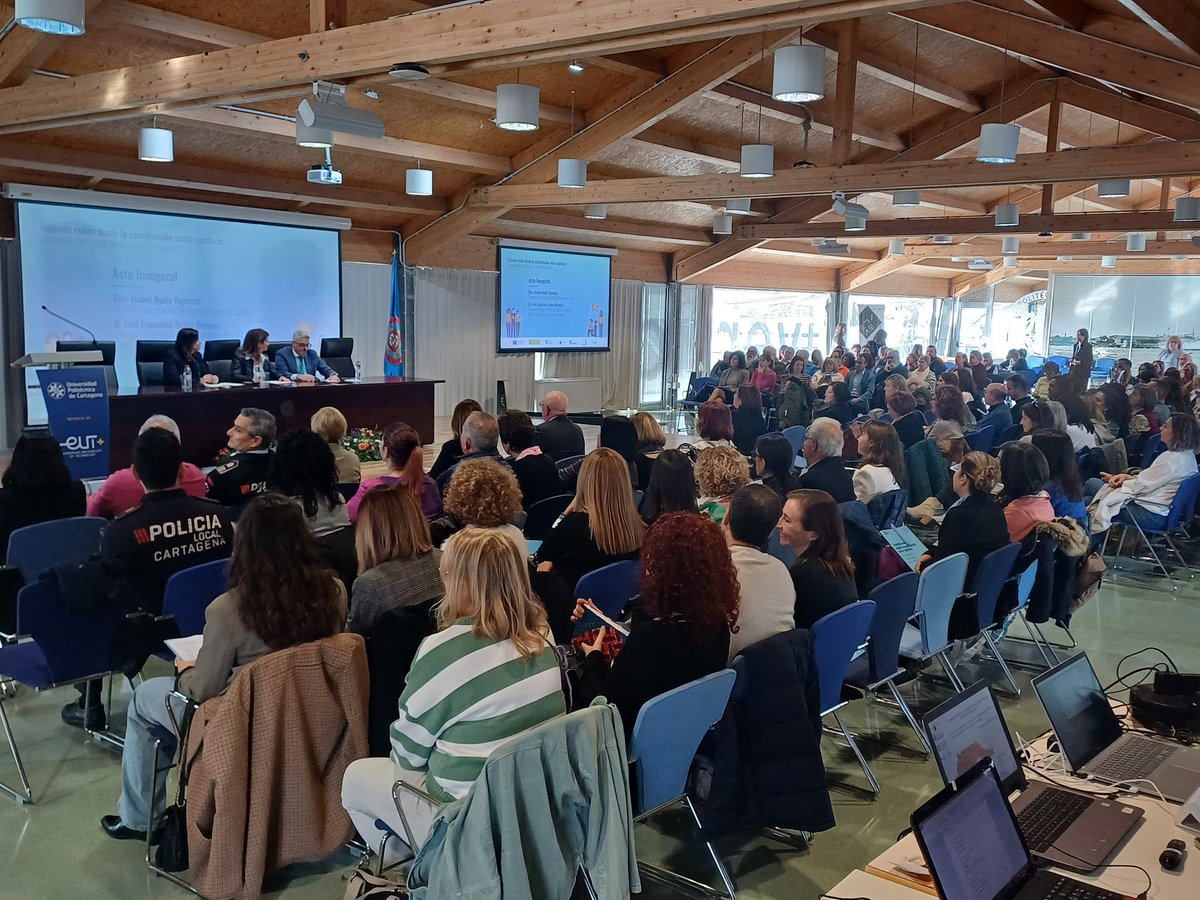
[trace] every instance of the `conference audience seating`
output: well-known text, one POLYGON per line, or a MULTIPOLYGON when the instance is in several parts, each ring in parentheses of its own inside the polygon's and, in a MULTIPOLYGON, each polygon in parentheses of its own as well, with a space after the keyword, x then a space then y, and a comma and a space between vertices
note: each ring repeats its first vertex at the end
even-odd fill
POLYGON ((1040 667, 1012 659, 1006 659, 1007 665, 1035 669, 1052 667, 1060 662, 1052 646, 1027 618, 1027 612, 1039 571, 1039 562, 1035 559, 1026 570, 1016 576, 1016 606, 1007 616, 997 630, 1001 640, 1017 641, 1022 640, 1010 635, 1009 630, 1016 619, 1020 618, 1030 636, 1028 642, 1035 645, 1043 659, 1044 667, 1040 667))
POLYGON ((180 635, 184 637, 203 634, 205 622, 205 611, 210 603, 228 590, 228 560, 215 560, 177 572, 168 579, 164 593, 163 606, 163 615, 173 617, 180 635))
POLYGON ((556 520, 563 514, 574 498, 574 494, 562 494, 547 498, 530 506, 526 513, 523 531, 527 539, 540 541, 544 540, 556 520))
POLYGON ((0 599, 0 640, 10 640, 20 634, 16 624, 17 591, 24 585, 33 584, 57 566, 85 562, 99 550, 101 529, 108 523, 105 518, 82 516, 39 523, 14 530, 10 536, 6 554, 7 563, 2 569, 18 577, 5 577, 3 583, 12 591, 0 599))
POLYGON ((370 694, 368 712, 368 735, 369 755, 373 757, 387 757, 391 752, 390 727, 397 717, 398 701, 403 691, 408 673, 421 642, 437 632, 434 609, 436 602, 431 602, 394 609, 378 617, 365 637, 370 683, 370 694))
POLYGON ((582 576, 576 584, 574 598, 590 599, 603 614, 615 620, 619 619, 621 612, 630 600, 638 594, 640 586, 640 565, 639 561, 625 560, 604 566, 582 576))
POLYGON ((961 692, 964 688, 947 654, 952 642, 949 633, 950 620, 955 601, 963 591, 969 560, 966 553, 957 553, 925 566, 920 574, 914 614, 918 624, 907 626, 901 645, 901 656, 923 663, 937 657, 955 692, 961 692))
POLYGON ((156 386, 164 386, 164 376, 163 365, 167 355, 174 347, 174 341, 148 340, 137 340, 135 347, 135 361, 137 370, 139 386, 145 387, 156 386))
POLYGON ((802 468, 806 466, 807 462, 802 454, 802 449, 806 438, 807 428, 802 425, 795 425, 782 430, 781 434, 788 440, 793 449, 794 465, 798 468, 802 468))
POLYGON ((820 716, 832 715, 868 780, 873 797, 880 794, 880 785, 851 733, 840 718, 838 711, 849 702, 843 698, 843 687, 849 665, 867 643, 876 607, 873 601, 861 600, 826 615, 813 624, 814 655, 820 688, 820 716))
POLYGON ((882 530, 896 528, 904 524, 906 512, 908 505, 908 494, 905 489, 901 488, 879 495, 866 504, 876 528, 882 530))
MULTIPOLYGON (((1168 510, 1165 525, 1160 527, 1140 523, 1123 508, 1113 519, 1113 525, 1121 525, 1122 532, 1115 556, 1120 556, 1125 542, 1125 536, 1132 528, 1149 550, 1157 566, 1167 578, 1174 591, 1178 589, 1176 582, 1151 541, 1151 536, 1162 536, 1166 546, 1179 560, 1191 576, 1192 570, 1172 538, 1191 518, 1194 514, 1200 487, 1200 472, 1185 479, 1178 488, 1168 510)), ((1108 538, 1111 534, 1112 528, 1105 538, 1104 552, 1107 551, 1108 538)))
POLYGON ((115 341, 79 341, 56 341, 56 352, 88 351, 97 350, 102 353, 102 361, 101 366, 105 372, 107 389, 111 392, 117 389, 119 385, 115 367, 116 345, 115 341))
POLYGON ((977 596, 977 619, 980 630, 974 638, 983 638, 1010 685, 1013 698, 1019 698, 1021 690, 995 642, 994 635, 997 604, 1005 584, 1011 576, 1021 549, 1020 543, 1013 542, 988 554, 980 561, 973 579, 967 590, 977 596))
POLYGON ((319 355, 341 378, 355 378, 355 369, 353 359, 354 339, 346 337, 339 337, 335 338, 321 338, 319 355))
POLYGON ((993 443, 992 436, 995 430, 995 426, 989 425, 964 436, 969 450, 976 451, 990 452, 993 448, 993 443))

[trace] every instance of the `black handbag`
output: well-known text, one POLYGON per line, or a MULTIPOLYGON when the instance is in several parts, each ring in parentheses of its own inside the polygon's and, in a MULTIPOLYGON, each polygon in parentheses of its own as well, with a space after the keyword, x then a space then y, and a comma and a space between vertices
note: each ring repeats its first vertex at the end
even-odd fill
POLYGON ((160 826, 158 842, 155 852, 155 865, 167 872, 180 872, 189 869, 189 855, 187 827, 186 791, 188 776, 188 770, 186 765, 188 732, 195 707, 189 704, 184 714, 181 726, 178 751, 180 760, 176 802, 166 809, 160 826))
POLYGON ((976 592, 964 592, 956 598, 951 613, 948 625, 948 637, 952 640, 965 640, 979 634, 981 629, 978 614, 978 597, 976 592))

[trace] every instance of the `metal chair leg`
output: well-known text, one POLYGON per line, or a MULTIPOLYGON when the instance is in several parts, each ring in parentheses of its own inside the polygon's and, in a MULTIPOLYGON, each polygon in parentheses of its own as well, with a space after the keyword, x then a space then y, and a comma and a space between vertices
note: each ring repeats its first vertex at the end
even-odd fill
POLYGON ((893 681, 889 679, 887 683, 891 693, 901 711, 917 736, 923 748, 926 755, 930 755, 932 750, 927 737, 915 718, 909 706, 893 681))
POLYGON ((847 741, 869 782, 874 796, 878 797, 880 790, 880 786, 869 765, 853 737, 840 718, 835 709, 832 714, 843 735, 847 741))
POLYGON ((953 665, 950 661, 946 650, 942 650, 936 654, 941 664, 944 671, 951 683, 956 693, 960 693, 964 690, 964 686, 961 681, 953 665))
MULTIPOLYGON (((146 852, 145 856, 147 868, 154 873, 156 877, 161 877, 197 896, 200 896, 195 888, 188 882, 174 873, 165 870, 158 866, 154 860, 154 850, 152 842, 154 834, 153 822, 149 822, 147 829, 146 852)), ((154 762, 150 772, 149 797, 153 803, 160 773, 165 780, 167 773, 175 766, 173 761, 164 767, 159 765, 159 757, 163 742, 161 738, 154 741, 154 762)))
POLYGON ((0 781, 0 790, 10 794, 21 804, 32 803, 32 794, 26 771, 16 743, 4 705, 3 698, 0 696, 0 724, 3 728, 22 785, 22 793, 19 793, 5 782, 0 781))
POLYGON ((1169 548, 1173 551, 1189 574, 1189 578, 1194 578, 1194 572, 1180 551, 1177 547, 1169 534, 1163 534, 1169 548))
POLYGON ((1021 689, 1003 657, 1000 653, 997 645, 992 637, 989 629, 984 629, 982 633, 991 652, 999 664, 1007 680, 1012 687, 1014 697, 1019 698, 1021 694, 1021 689))
POLYGON ((689 796, 685 794, 683 800, 691 815, 699 833, 708 850, 724 886, 731 900, 736 899, 736 890, 732 879, 719 855, 708 836, 689 796))

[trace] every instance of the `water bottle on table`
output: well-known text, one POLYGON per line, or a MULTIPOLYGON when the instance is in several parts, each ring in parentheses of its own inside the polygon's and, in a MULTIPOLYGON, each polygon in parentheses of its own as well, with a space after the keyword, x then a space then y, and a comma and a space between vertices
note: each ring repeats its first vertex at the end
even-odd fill
POLYGON ((183 391, 188 392, 192 391, 193 386, 192 373, 190 366, 185 366, 182 371, 181 376, 181 386, 183 391))
POLYGON ((357 382, 361 383, 363 379, 363 367, 360 360, 356 360, 354 363, 354 377, 357 382))

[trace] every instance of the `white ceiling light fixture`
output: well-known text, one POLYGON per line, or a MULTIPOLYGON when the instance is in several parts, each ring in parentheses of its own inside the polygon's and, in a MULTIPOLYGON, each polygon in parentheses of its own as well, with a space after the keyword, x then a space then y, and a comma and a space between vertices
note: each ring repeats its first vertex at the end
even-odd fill
POLYGON ((412 196, 433 196, 433 171, 422 169, 418 159, 417 168, 406 170, 406 194, 412 196))
POLYGON ((1020 217, 1020 208, 1018 204, 1010 203, 998 204, 994 213, 994 220, 997 227, 1014 227, 1019 225, 1020 217))
POLYGON ((1092 232, 1077 231, 1071 233, 1070 239, 1073 241, 1090 241, 1092 237, 1092 232))
POLYGON ((774 146, 769 144, 746 144, 741 147, 741 155, 739 173, 742 177, 751 178, 768 178, 774 176, 774 146))
POLYGON ((1068 262, 1073 261, 1073 256, 1061 255, 1056 257, 1056 260, 1060 262, 1068 262))
POLYGON ((1181 197, 1176 201, 1173 222, 1195 222, 1200 221, 1200 197, 1181 197))
POLYGON ((573 59, 568 65, 568 70, 574 74, 581 74, 585 69, 584 63, 577 59, 573 59))
POLYGON ((587 187, 587 161, 580 159, 559 159, 558 164, 558 186, 565 188, 580 189, 587 187))
POLYGON ((1002 254, 1015 254, 1019 252, 1020 239, 1016 237, 1005 237, 1002 241, 1002 254))
POLYGON ((306 126, 373 138, 384 137, 384 124, 378 115, 373 112, 350 106, 346 101, 345 86, 322 81, 313 82, 313 97, 302 100, 297 109, 296 119, 306 126))
POLYGON ((1003 267, 1007 269, 1013 269, 1018 267, 1018 260, 1016 256, 1006 256, 1003 261, 1003 267))
POLYGON ((904 256, 906 244, 903 238, 895 238, 888 241, 888 256, 904 256))
POLYGON ((931 243, 939 245, 947 245, 953 243, 953 236, 945 233, 944 235, 934 235, 931 239, 931 243))
POLYGON ((1106 255, 1101 257, 1101 266, 1104 268, 1115 268, 1117 263, 1117 257, 1114 255, 1106 255))
POLYGON ((851 214, 845 215, 845 232, 865 232, 867 225, 867 218, 864 216, 858 216, 851 214))
POLYGON ((825 95, 824 87, 826 54, 825 48, 814 44, 802 45, 791 45, 779 48, 773 56, 772 98, 778 101, 803 103, 821 100, 825 95))
POLYGON ((427 67, 420 63, 414 62, 401 62, 393 65, 388 73, 390 77, 405 81, 419 81, 428 79, 432 76, 427 67))
POLYGON ((862 204, 847 200, 845 192, 836 190, 832 195, 833 199, 832 210, 835 214, 845 217, 853 217, 866 220, 870 215, 870 210, 862 204))
POLYGON ((1146 234, 1134 232, 1126 235, 1126 246, 1127 252, 1143 252, 1146 250, 1147 238, 1146 234))
POLYGON ((1000 164, 1011 164, 1016 162, 1020 133, 1019 125, 1011 124, 989 123, 982 125, 976 160, 983 163, 1000 164))
POLYGON ((1129 196, 1130 192, 1130 179, 1124 178, 1111 178, 1099 181, 1098 186, 1097 193, 1100 198, 1120 198, 1129 196))
POLYGON ((540 126, 540 90, 537 86, 519 83, 499 84, 496 90, 496 115, 493 123, 502 130, 521 132, 536 131, 540 126))
POLYGON ((991 271, 994 267, 992 263, 982 258, 973 258, 967 265, 968 270, 975 271, 991 271))
POLYGON ((173 132, 168 129, 157 127, 157 120, 155 116, 150 127, 142 127, 139 134, 138 151, 138 156, 141 161, 154 162, 174 162, 173 139, 173 132))
POLYGON ((583 216, 587 219, 598 220, 604 220, 607 216, 607 204, 601 203, 585 204, 583 216))
POLYGON ((826 239, 817 244, 818 252, 823 255, 848 255, 852 248, 847 244, 838 242, 834 239, 826 239))
POLYGON ((724 210, 727 214, 734 215, 749 215, 751 212, 751 198, 732 198, 727 200, 724 210))
POLYGON ((295 123, 296 131, 296 142, 298 146, 309 148, 325 149, 334 147, 334 138, 332 130, 306 126, 298 118, 295 123))
POLYGON ((75 36, 85 33, 85 0, 16 0, 14 18, 17 24, 33 30, 56 35, 75 36))
POLYGON ((917 190, 906 189, 892 192, 892 205, 897 208, 916 207, 920 206, 921 200, 921 192, 917 190))
POLYGON ((733 224, 733 218, 729 214, 722 213, 714 216, 713 225, 713 231, 714 235, 728 235, 732 234, 733 224))

